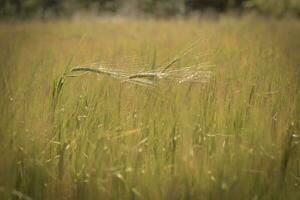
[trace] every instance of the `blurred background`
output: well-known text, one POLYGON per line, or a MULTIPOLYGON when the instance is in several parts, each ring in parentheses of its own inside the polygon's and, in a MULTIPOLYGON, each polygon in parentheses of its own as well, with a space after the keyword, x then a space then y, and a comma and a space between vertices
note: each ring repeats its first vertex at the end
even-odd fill
POLYGON ((110 14, 156 16, 161 17, 184 16, 190 15, 196 13, 208 13, 206 12, 217 14, 219 13, 233 11, 237 13, 250 12, 256 12, 262 15, 281 17, 287 15, 300 16, 300 0, 0 0, 0 14, 1 18, 31 18, 33 17, 42 18, 62 16, 67 17, 73 16, 78 13, 92 13, 97 15, 110 14))

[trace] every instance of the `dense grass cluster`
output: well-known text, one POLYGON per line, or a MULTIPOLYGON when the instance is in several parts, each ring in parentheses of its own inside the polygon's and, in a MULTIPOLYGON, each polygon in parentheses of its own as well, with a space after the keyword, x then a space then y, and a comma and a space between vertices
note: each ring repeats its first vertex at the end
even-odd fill
POLYGON ((177 20, 142 20, 111 18, 40 22, 0 23, 0 114, 0 199, 162 199, 300 199, 300 115, 300 42, 299 38, 300 24, 298 20, 286 19, 279 21, 248 16, 240 20, 225 15, 217 21, 177 20), (158 80, 154 86, 137 85, 100 74, 90 73, 74 77, 64 77, 73 67, 99 61, 107 69, 136 73, 157 70, 190 44, 197 39, 201 39, 191 53, 182 57, 168 69, 173 70, 196 66, 207 66, 212 75, 208 81, 177 81, 165 79, 158 80))

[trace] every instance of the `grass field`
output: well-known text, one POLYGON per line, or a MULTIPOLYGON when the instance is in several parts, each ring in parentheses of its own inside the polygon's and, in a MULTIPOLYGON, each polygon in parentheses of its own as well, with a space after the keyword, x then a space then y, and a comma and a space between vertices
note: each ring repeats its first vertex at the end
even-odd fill
POLYGON ((0 22, 0 163, 0 199, 123 199, 176 200, 213 199, 300 199, 300 33, 300 21, 295 19, 285 19, 279 20, 247 16, 240 18, 224 16, 217 20, 174 19, 166 20, 120 18, 116 17, 48 21, 0 22), (159 69, 177 54, 180 59, 168 68, 172 70, 190 67, 187 72, 195 66, 204 67, 209 76, 205 79, 171 79, 151 80, 147 77, 138 80, 156 85, 140 85, 101 74, 89 73, 74 77, 64 77, 72 68, 90 63, 100 62, 105 68, 133 73, 159 69), (197 40, 197 44, 184 56, 179 53, 197 40))

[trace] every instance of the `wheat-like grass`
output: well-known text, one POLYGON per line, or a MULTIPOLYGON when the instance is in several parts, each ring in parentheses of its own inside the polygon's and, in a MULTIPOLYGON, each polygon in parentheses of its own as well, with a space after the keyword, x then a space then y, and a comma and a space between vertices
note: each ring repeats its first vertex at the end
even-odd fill
POLYGON ((89 72, 106 75, 112 78, 117 79, 121 81, 140 85, 145 86, 156 86, 159 80, 163 79, 174 80, 180 83, 187 82, 197 82, 201 83, 208 82, 212 75, 212 71, 207 69, 213 66, 207 63, 201 63, 193 65, 186 67, 182 67, 175 69, 171 69, 171 66, 189 54, 199 42, 199 39, 191 45, 173 58, 164 64, 160 66, 156 70, 137 72, 129 72, 108 68, 103 67, 103 64, 99 63, 93 63, 86 65, 74 67, 70 71, 65 77, 75 77, 87 74, 89 72), (76 72, 84 72, 77 75, 76 72))
POLYGON ((70 73, 67 74, 66 77, 75 77, 87 74, 89 72, 99 74, 106 75, 112 78, 125 82, 146 86, 154 86, 158 84, 158 80, 166 79, 176 81, 179 83, 188 82, 200 82, 204 83, 209 81, 213 73, 211 70, 206 69, 202 67, 194 67, 194 66, 171 70, 169 69, 162 72, 161 70, 157 70, 141 72, 134 73, 130 72, 120 71, 116 71, 112 69, 100 67, 90 67, 84 66, 86 67, 76 67, 71 69, 70 73), (74 74, 74 72, 84 72, 79 74, 74 74))

